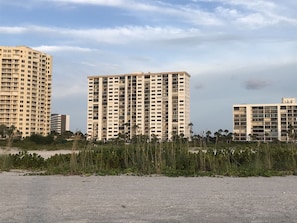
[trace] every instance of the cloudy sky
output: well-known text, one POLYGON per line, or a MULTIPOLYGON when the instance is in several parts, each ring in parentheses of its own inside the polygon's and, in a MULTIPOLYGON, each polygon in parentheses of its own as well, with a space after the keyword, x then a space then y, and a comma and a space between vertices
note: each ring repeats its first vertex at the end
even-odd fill
POLYGON ((232 131, 232 104, 251 103, 279 103, 282 97, 297 97, 297 0, 291 0, 96 0, 0 0, 0 45, 18 46, 25 45, 47 53, 53 56, 53 93, 52 112, 71 115, 71 131, 80 130, 86 133, 87 91, 87 76, 130 73, 135 71, 150 72, 187 71, 191 76, 191 120, 194 125, 194 133, 199 134, 208 130, 214 132, 221 128, 232 131))

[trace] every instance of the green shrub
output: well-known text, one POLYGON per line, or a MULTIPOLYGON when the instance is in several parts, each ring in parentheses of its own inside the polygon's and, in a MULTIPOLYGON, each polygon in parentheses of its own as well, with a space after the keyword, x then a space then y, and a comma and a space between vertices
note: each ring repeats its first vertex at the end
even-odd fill
POLYGON ((36 154, 30 154, 23 152, 13 155, 0 156, 0 166, 1 170, 8 170, 12 168, 46 170, 46 174, 77 174, 116 175, 120 174, 141 175, 162 174, 168 176, 237 176, 241 177, 252 176, 266 176, 296 174, 297 170, 297 149, 295 144, 231 144, 213 147, 205 147, 195 150, 195 153, 188 152, 188 143, 178 142, 168 142, 164 143, 156 143, 152 144, 146 143, 124 145, 126 144, 105 144, 85 147, 78 153, 54 155, 46 160, 36 154))

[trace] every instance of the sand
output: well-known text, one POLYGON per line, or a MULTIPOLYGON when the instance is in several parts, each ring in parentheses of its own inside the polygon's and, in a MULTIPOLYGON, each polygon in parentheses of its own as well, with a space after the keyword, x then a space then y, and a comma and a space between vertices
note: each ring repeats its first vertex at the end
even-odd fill
MULTIPOLYGON (((35 154, 39 155, 45 159, 47 159, 52 156, 56 154, 69 154, 73 152, 77 153, 80 151, 64 150, 50 150, 52 151, 44 150, 28 150, 27 152, 30 154, 37 153, 35 154)), ((0 147, 0 155, 7 154, 17 154, 22 150, 20 150, 16 148, 6 149, 1 149, 0 147)))
POLYGON ((0 222, 22 222, 31 223, 38 222, 47 223, 58 222, 62 223, 133 222, 145 223, 150 222, 162 223, 169 222, 229 222, 297 222, 297 177, 293 176, 265 178, 261 177, 239 178, 224 177, 220 178, 203 177, 189 178, 182 177, 174 178, 159 176, 150 177, 122 176, 92 176, 88 177, 76 176, 25 176, 20 172, 2 172, 0 176, 0 222))

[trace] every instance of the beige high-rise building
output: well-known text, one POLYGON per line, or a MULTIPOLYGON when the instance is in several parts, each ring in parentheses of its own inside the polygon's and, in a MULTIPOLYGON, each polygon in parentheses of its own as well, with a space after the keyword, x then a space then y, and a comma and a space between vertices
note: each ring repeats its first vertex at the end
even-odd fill
POLYGON ((37 134, 46 135, 50 133, 50 118, 52 81, 52 57, 46 54, 24 46, 9 47, 7 46, 0 46, 0 125, 3 124, 9 127, 13 125, 18 131, 22 133, 22 137, 26 137, 32 134, 37 134))
POLYGON ((173 135, 182 135, 190 138, 190 76, 187 72, 166 72, 162 73, 135 73, 119 75, 93 76, 88 76, 88 109, 87 132, 90 139, 101 140, 107 140, 118 137, 119 135, 126 133, 130 139, 136 135, 144 135, 150 137, 157 137, 161 140, 171 140, 173 135))
POLYGON ((242 104, 233 106, 233 136, 235 141, 271 141, 275 140, 284 141, 289 141, 296 140, 297 122, 297 104, 295 98, 283 98, 282 103, 274 104, 242 104))

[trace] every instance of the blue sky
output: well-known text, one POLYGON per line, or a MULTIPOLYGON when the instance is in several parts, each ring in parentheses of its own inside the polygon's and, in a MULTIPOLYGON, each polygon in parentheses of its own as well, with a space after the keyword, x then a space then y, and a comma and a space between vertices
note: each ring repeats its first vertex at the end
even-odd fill
POLYGON ((53 91, 52 112, 71 115, 71 131, 81 130, 86 133, 87 93, 87 76, 130 73, 135 71, 150 72, 187 71, 191 76, 191 120, 194 125, 194 133, 199 134, 208 130, 214 132, 221 128, 232 131, 232 104, 251 103, 279 103, 282 97, 297 97, 297 0, 291 0, 134 0, 0 0, 0 29, 1 45, 17 46, 25 45, 47 53, 53 56, 53 91))

